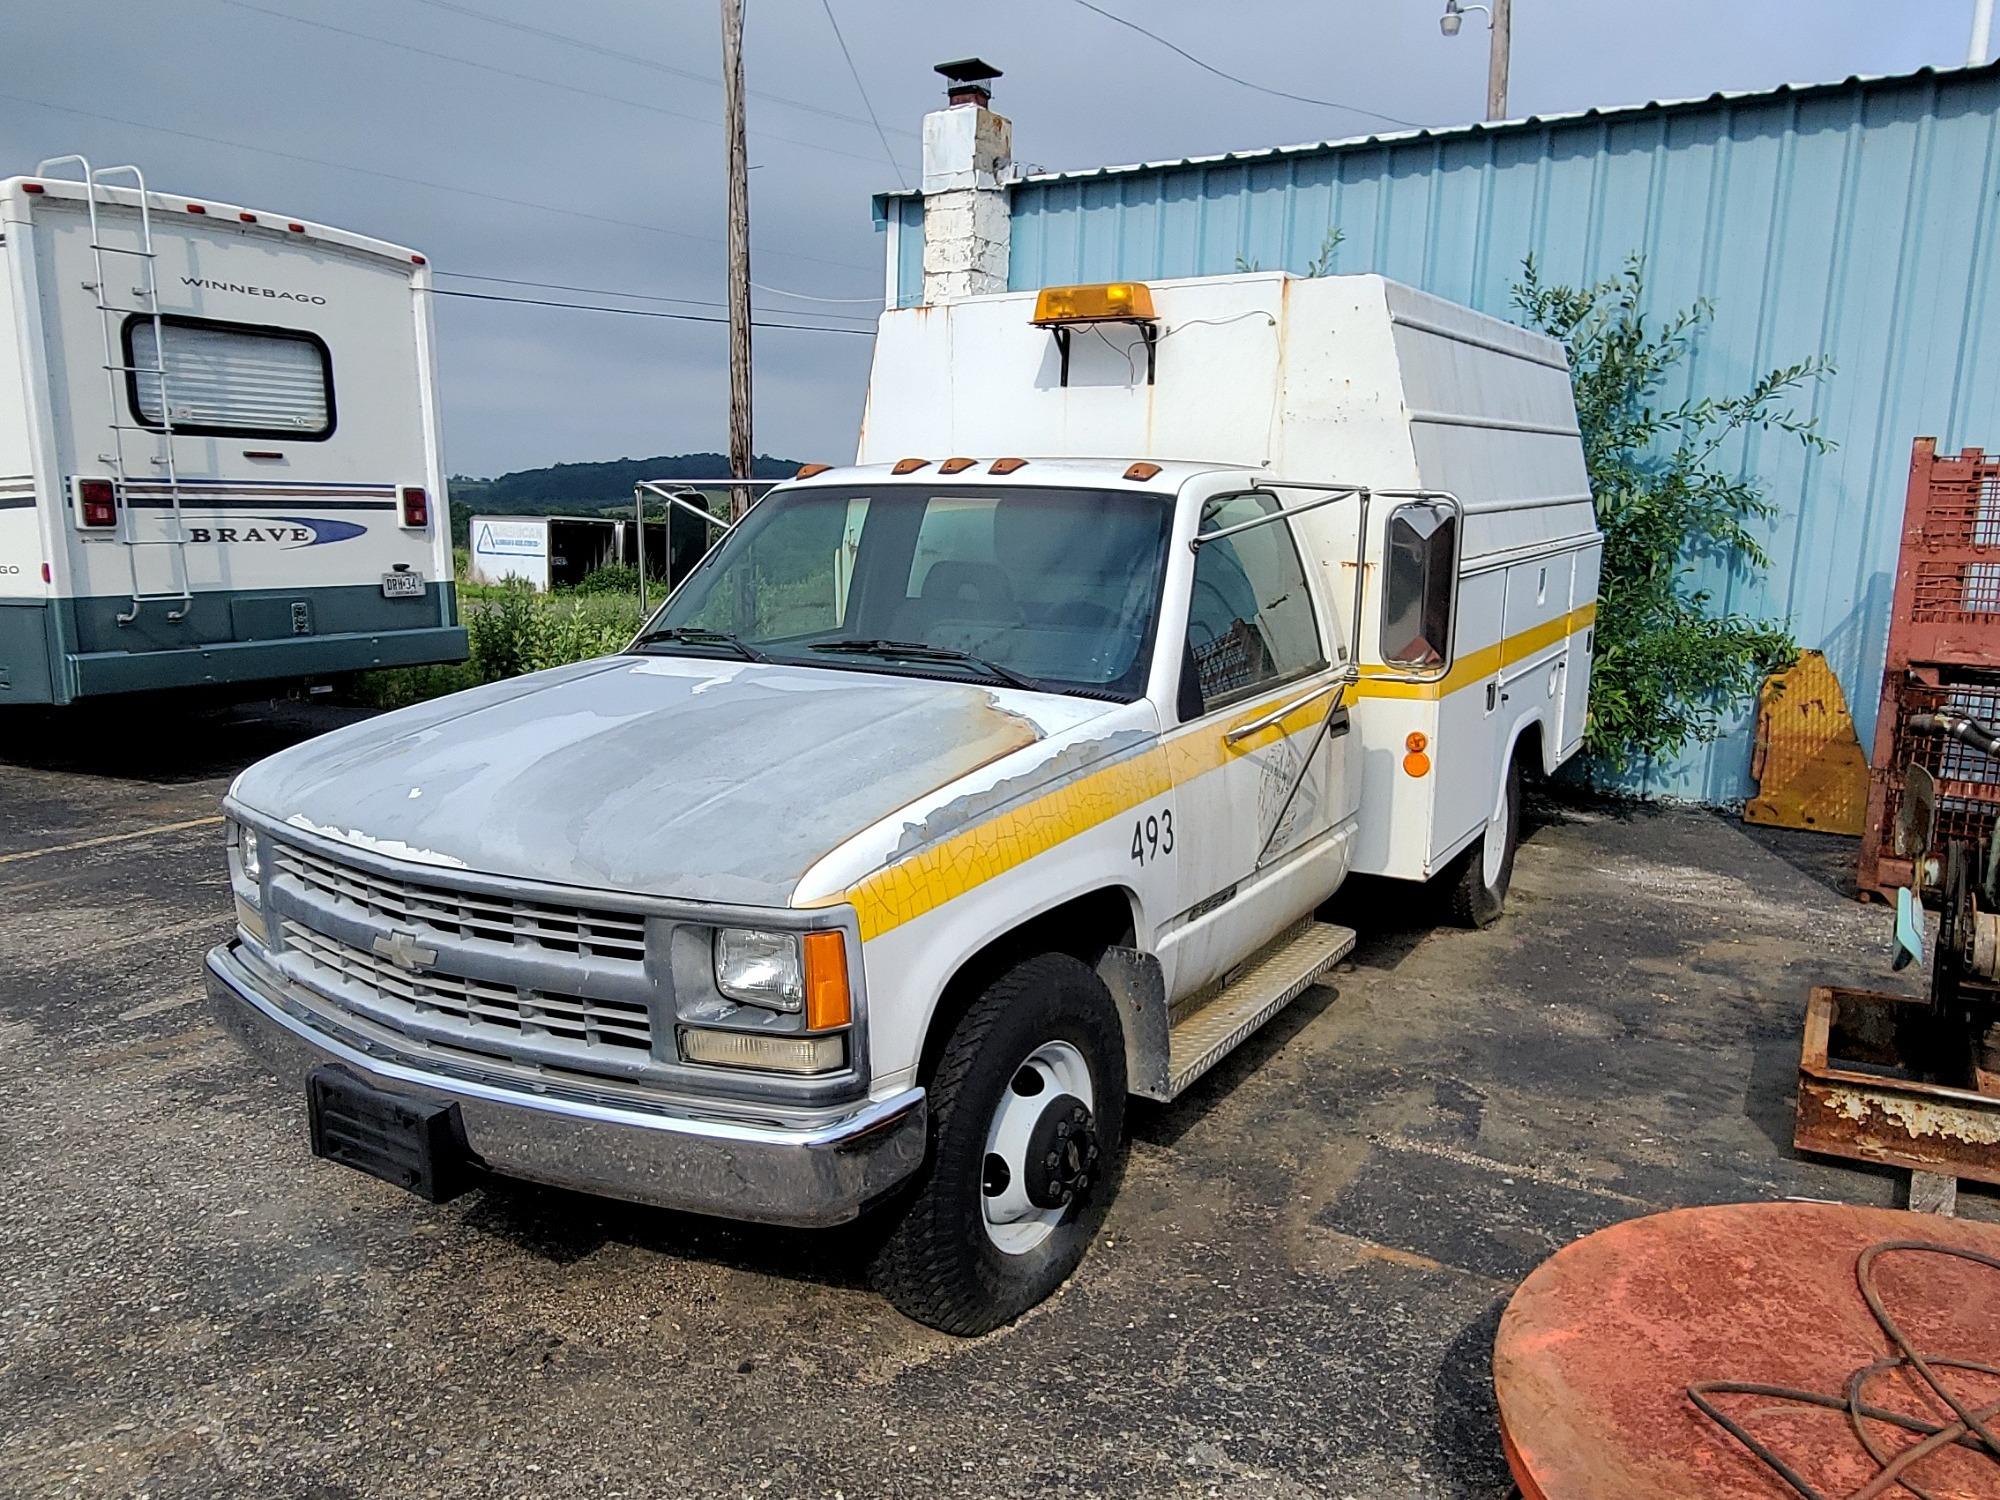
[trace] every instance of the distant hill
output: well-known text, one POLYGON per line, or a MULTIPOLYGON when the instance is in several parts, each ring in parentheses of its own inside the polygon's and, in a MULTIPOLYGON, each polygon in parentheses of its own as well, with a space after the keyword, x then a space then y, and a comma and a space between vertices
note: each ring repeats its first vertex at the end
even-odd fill
MULTIPOLYGON (((543 514, 570 511, 595 512, 610 506, 631 504, 635 484, 643 480, 717 478, 729 474, 728 458, 718 453, 706 452, 640 459, 569 463, 508 473, 489 480, 452 475, 447 486, 455 509, 461 506, 474 513, 511 514, 543 514)), ((753 464, 753 476, 760 478, 789 478, 799 466, 799 462, 760 455, 753 464)))

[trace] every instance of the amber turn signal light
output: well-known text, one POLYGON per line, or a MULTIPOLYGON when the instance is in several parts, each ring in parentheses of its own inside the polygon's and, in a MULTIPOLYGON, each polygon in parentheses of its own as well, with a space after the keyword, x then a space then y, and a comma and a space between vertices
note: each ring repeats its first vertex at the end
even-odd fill
POLYGON ((1431 768, 1430 756, 1421 751, 1412 751, 1403 758, 1402 767, 1407 774, 1414 778, 1419 778, 1427 774, 1431 768))
POLYGON ((852 1005, 847 972, 845 938, 839 931, 814 931, 803 936, 805 1025, 810 1032, 848 1025, 852 1019, 852 1005))

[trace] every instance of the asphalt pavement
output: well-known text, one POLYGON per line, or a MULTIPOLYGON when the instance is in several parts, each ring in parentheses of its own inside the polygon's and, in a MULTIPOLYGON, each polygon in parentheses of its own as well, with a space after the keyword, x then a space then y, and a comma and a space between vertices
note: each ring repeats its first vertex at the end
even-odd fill
MULTIPOLYGON (((1404 894, 1367 893, 1349 905, 1364 942, 1340 968, 1175 1106, 1137 1111, 1131 1169, 1102 1239, 1066 1291, 1012 1327, 965 1342, 905 1322, 864 1285, 864 1232, 804 1233, 731 1226, 523 1186, 491 1186, 439 1207, 310 1157, 301 1098, 269 1081, 207 1019, 200 957, 229 927, 217 800, 243 764, 343 717, 332 707, 278 704, 170 715, 143 709, 0 726, 0 1495, 27 1497, 722 1497, 726 1496, 1501 1497, 1509 1488, 1494 1429, 1488 1347, 1507 1294, 1537 1261, 1574 1235, 1671 1205, 1791 1195, 1891 1204, 1890 1176, 1800 1159, 1790 1149, 1791 1088, 1806 989, 1815 981, 1885 986, 1886 918, 1841 892, 1853 845, 1818 835, 1758 835, 1711 813, 1542 805, 1519 858, 1510 913, 1485 933, 1434 930, 1404 894)), ((1992 1196, 1967 1195, 1962 1212, 2000 1219, 1992 1196)))

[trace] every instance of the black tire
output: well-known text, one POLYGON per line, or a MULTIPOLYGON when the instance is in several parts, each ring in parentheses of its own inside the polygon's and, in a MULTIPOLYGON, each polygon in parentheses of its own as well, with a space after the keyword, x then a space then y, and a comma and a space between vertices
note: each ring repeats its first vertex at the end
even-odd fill
POLYGON ((992 981, 957 1023, 943 1049, 929 1086, 931 1151, 921 1178, 901 1204, 871 1270, 878 1290, 911 1319, 948 1333, 972 1337, 1010 1322, 1052 1294, 1077 1267, 1099 1228, 1123 1171, 1126 1082, 1123 1038, 1114 1002, 1096 973, 1066 954, 1044 954, 1025 960, 992 981), (1054 1230, 1038 1246, 1020 1254, 1004 1253, 986 1230, 983 1184, 988 1130, 1005 1091, 1035 1049, 1059 1040, 1079 1050, 1091 1072, 1098 1163, 1054 1230))
POLYGON ((1513 871, 1520 832, 1523 778, 1518 754, 1511 756, 1505 778, 1506 809, 1502 825, 1506 842, 1495 879, 1489 884, 1484 869, 1487 838, 1492 834, 1490 828, 1460 855, 1448 877, 1450 886, 1449 910, 1452 921, 1459 926, 1476 929, 1489 926, 1502 914, 1513 871))

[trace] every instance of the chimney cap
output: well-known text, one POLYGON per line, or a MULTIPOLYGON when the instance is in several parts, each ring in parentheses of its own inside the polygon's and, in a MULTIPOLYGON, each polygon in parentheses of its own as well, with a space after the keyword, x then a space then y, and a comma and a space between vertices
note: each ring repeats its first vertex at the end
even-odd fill
POLYGON ((937 64, 933 70, 955 84, 980 84, 1003 76, 1002 71, 996 67, 977 58, 967 58, 937 64))

